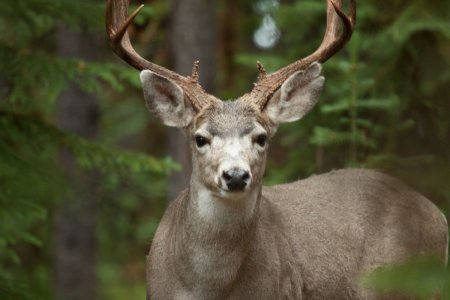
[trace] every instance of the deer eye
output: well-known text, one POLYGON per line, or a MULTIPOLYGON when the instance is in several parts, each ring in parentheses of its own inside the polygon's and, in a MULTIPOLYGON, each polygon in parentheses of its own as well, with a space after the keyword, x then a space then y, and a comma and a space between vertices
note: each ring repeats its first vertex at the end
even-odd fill
POLYGON ((255 141, 259 146, 264 147, 266 143, 267 139, 267 135, 265 134, 261 134, 256 137, 255 141))
POLYGON ((199 148, 204 146, 205 145, 209 143, 209 140, 205 137, 201 135, 197 134, 196 136, 195 134, 195 138, 196 144, 199 148))

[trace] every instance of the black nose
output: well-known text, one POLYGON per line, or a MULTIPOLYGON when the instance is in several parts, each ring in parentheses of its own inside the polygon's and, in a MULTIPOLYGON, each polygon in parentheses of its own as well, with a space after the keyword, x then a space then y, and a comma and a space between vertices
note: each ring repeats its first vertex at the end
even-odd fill
POLYGON ((248 171, 243 170, 239 169, 231 169, 231 170, 223 172, 222 176, 224 179, 227 186, 230 191, 243 191, 247 184, 246 180, 249 179, 250 175, 248 171))

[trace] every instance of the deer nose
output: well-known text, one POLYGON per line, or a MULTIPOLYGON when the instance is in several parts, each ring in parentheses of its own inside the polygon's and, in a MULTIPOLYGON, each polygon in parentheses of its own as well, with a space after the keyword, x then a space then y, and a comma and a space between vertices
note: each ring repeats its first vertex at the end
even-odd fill
POLYGON ((230 191, 243 191, 247 184, 247 180, 251 177, 250 176, 249 172, 241 169, 235 169, 237 168, 226 171, 223 171, 222 176, 227 186, 230 191))

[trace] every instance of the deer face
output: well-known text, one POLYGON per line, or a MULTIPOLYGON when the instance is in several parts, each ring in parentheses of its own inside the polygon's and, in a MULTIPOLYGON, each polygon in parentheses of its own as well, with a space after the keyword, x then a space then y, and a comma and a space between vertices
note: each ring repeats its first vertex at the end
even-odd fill
POLYGON ((260 187, 264 171, 269 138, 273 135, 279 123, 298 120, 310 110, 317 101, 323 86, 324 78, 320 76, 320 64, 314 63, 305 71, 299 71, 290 76, 274 94, 262 110, 254 101, 243 98, 233 101, 224 102, 214 99, 200 110, 196 110, 186 98, 181 87, 172 81, 166 78, 147 70, 141 72, 141 79, 144 91, 144 95, 148 108, 167 125, 184 128, 189 138, 192 152, 193 172, 191 179, 202 185, 217 196, 224 198, 230 198, 245 194, 260 187))
POLYGON ((251 190, 260 183, 263 173, 268 145, 267 140, 270 133, 270 122, 260 114, 255 106, 238 100, 231 102, 217 102, 207 107, 196 116, 188 130, 191 143, 191 148, 193 156, 193 175, 211 191, 216 192, 220 197, 234 196, 238 193, 244 193, 251 190))

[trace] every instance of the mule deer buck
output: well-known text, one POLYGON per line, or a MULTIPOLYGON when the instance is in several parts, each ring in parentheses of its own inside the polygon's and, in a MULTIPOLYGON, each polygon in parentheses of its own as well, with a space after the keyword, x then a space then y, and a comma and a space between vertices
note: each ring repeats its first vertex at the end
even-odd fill
POLYGON ((269 141, 280 123, 296 121, 305 115, 317 102, 324 83, 320 65, 342 48, 351 36, 355 24, 356 10, 355 1, 351 0, 348 16, 343 12, 341 0, 327 0, 327 25, 322 44, 314 53, 285 67, 270 75, 258 64, 261 74, 252 91, 233 101, 223 102, 204 91, 198 82, 198 63, 194 64, 192 75, 185 77, 145 60, 135 52, 131 45, 127 28, 141 8, 128 17, 128 0, 109 0, 107 4, 107 29, 111 46, 115 53, 131 65, 139 70, 147 106, 165 125, 183 128, 190 140, 193 168, 189 186, 168 208, 156 232, 148 258, 147 275, 149 299, 380 299, 387 298, 359 285, 360 276, 378 267, 401 262, 415 255, 433 255, 447 264, 448 229, 446 219, 430 201, 395 179, 374 171, 358 169, 339 170, 291 183, 270 187, 263 187, 261 182, 264 173, 269 141))

